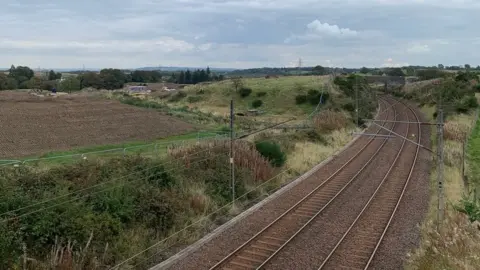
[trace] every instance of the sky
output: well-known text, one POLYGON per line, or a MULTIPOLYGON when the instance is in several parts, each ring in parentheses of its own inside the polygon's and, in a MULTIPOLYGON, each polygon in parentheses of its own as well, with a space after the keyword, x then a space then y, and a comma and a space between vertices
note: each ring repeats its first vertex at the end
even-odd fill
POLYGON ((77 1, 55 0, 0 0, 0 67, 8 67, 12 64, 46 68, 130 68, 150 66, 173 66, 243 68, 296 66, 301 58, 303 66, 372 67, 414 65, 459 65, 470 64, 474 66, 480 65, 480 0, 248 0, 89 0, 77 1))

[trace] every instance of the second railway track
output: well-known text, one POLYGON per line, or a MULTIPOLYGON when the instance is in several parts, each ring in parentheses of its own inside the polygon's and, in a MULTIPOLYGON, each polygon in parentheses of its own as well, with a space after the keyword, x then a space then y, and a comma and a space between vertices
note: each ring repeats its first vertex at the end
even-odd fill
MULTIPOLYGON (((403 140, 400 150, 397 154, 387 173, 360 212, 355 218, 348 229, 338 241, 318 269, 368 269, 392 221, 405 192, 411 178, 417 159, 420 147, 410 142, 403 140)), ((414 110, 406 106, 406 121, 417 122, 414 124, 401 124, 405 126, 405 133, 400 135, 407 137, 414 137, 413 141, 420 144, 421 133, 420 120, 414 110)))
MULTIPOLYGON (((270 261, 286 246, 312 222, 354 182, 357 181, 359 175, 372 161, 383 148, 388 140, 384 139, 376 139, 372 137, 365 145, 342 166, 293 206, 235 250, 225 257, 210 269, 259 269, 267 266, 270 261)), ((396 101, 390 102, 385 100, 383 108, 387 115, 386 120, 397 120, 396 101)), ((386 126, 387 128, 394 129, 396 124, 384 122, 381 126, 386 126)), ((389 135, 388 131, 378 128, 376 134, 389 135)), ((398 151, 399 153, 403 147, 403 143, 398 151)))

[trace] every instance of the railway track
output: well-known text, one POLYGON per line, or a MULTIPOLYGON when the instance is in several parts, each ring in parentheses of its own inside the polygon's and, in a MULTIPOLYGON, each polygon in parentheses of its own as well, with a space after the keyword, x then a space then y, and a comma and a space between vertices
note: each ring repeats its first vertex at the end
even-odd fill
MULTIPOLYGON (((374 192, 353 221, 348 229, 338 241, 318 269, 368 269, 395 215, 412 175, 417 159, 420 147, 404 140, 403 139, 402 145, 388 171, 374 192)), ((420 122, 419 118, 415 111, 406 105, 407 110, 406 112, 406 120, 415 122, 418 124, 405 124, 406 130, 403 135, 407 137, 412 134, 417 134, 415 140, 419 145, 421 136, 421 128, 418 122, 420 122)))
MULTIPOLYGON (((364 146, 328 178, 322 182, 294 205, 235 250, 229 254, 209 269, 256 269, 263 268, 272 259, 313 221, 355 181, 362 172, 385 146, 387 140, 378 139, 371 137, 364 146)), ((397 114, 396 109, 397 103, 384 100, 383 105, 386 114, 386 118, 382 125, 393 130, 397 126, 395 122, 387 122, 387 120, 397 120, 397 114)), ((380 135, 388 135, 392 133, 378 128, 375 134, 380 135)))

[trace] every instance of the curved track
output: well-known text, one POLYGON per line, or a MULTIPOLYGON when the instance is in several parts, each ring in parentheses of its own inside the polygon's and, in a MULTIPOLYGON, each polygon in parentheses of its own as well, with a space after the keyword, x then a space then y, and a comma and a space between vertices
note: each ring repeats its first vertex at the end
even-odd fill
MULTIPOLYGON (((388 171, 361 211, 356 217, 348 229, 338 241, 318 269, 368 269, 393 219, 410 180, 416 163, 420 147, 404 140, 403 139, 402 145, 388 171)), ((404 136, 409 137, 413 134, 416 138, 415 140, 419 145, 421 136, 421 130, 419 117, 413 109, 406 105, 405 106, 408 110, 405 112, 407 121, 418 122, 415 124, 404 124, 405 130, 404 136)))
MULTIPOLYGON (((229 254, 209 269, 258 269, 264 267, 286 246, 311 223, 327 208, 354 182, 358 180, 358 176, 368 167, 377 155, 384 147, 388 140, 371 137, 363 147, 329 177, 276 219, 265 227, 235 250, 229 254)), ((386 120, 397 120, 396 101, 382 100, 383 109, 386 115, 386 120)), ((396 123, 384 122, 381 125, 392 130, 396 128, 396 123)), ((375 134, 384 135, 392 134, 382 129, 378 128, 375 134)), ((397 160, 405 145, 404 141, 398 151, 397 160)), ((332 254, 328 259, 333 258, 332 254)), ((387 175, 392 170, 389 169, 387 175)))

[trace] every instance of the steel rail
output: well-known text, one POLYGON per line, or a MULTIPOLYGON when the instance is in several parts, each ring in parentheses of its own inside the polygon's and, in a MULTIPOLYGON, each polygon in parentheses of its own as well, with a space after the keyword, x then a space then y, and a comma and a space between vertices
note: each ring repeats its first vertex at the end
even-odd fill
MULTIPOLYGON (((376 189, 360 212, 347 230, 342 236, 334 247, 324 260, 318 269, 319 270, 323 269, 338 249, 345 239, 351 232, 354 227, 357 223, 360 218, 366 213, 366 211, 378 194, 379 191, 390 175, 391 171, 395 166, 402 152, 407 141, 404 139, 401 147, 396 156, 389 169, 376 189)), ((403 196, 414 169, 420 147, 417 145, 414 159, 410 168, 409 174, 398 199, 387 224, 382 233, 369 259, 364 268, 366 270, 370 264, 381 242, 382 241, 387 230, 390 225, 396 211, 401 200, 403 196)), ((418 121, 414 124, 417 124, 419 134, 418 139, 419 141, 421 136, 421 131, 420 124, 418 121)), ((417 120, 419 119, 414 110, 404 104, 413 114, 417 120)), ((408 134, 411 125, 407 125, 407 129, 406 134, 408 134)), ((407 115, 407 121, 408 119, 408 112, 407 115)))
MULTIPOLYGON (((420 148, 419 144, 421 143, 421 128, 420 124, 417 124, 418 130, 418 137, 417 141, 415 157, 414 158, 413 165, 412 165, 407 179, 399 199, 397 203, 383 232, 379 240, 376 245, 374 250, 371 255, 364 269, 366 270, 371 263, 380 245, 384 238, 387 231, 390 226, 396 212, 405 193, 407 187, 409 183, 418 158, 418 155, 420 148)), ((402 102, 413 114, 417 122, 419 122, 419 118, 417 113, 408 105, 402 102)))
MULTIPOLYGON (((242 250, 249 244, 251 243, 283 218, 289 214, 301 204, 308 199, 327 183, 337 175, 362 153, 364 149, 374 141, 372 137, 359 151, 330 176, 320 184, 313 190, 306 195, 294 205, 287 210, 281 215, 245 242, 239 247, 225 257, 220 261, 210 268, 210 270, 217 269, 221 266, 226 263, 242 250)), ((386 139, 378 148, 377 150, 370 158, 367 162, 351 179, 335 196, 311 218, 291 237, 272 254, 255 269, 259 269, 262 267, 268 262, 281 250, 312 221, 334 200, 339 196, 342 192, 367 166, 384 146, 386 142, 386 139)), ((397 115, 393 105, 393 109, 395 120, 397 115)), ((379 129, 376 134, 378 134, 383 129, 379 129)), ((393 123, 394 128, 397 123, 393 123)), ((381 101, 387 104, 389 102, 381 101)), ((389 111, 384 111, 381 113, 388 112, 389 111)), ((388 119, 388 115, 387 113, 386 119, 388 119)))

